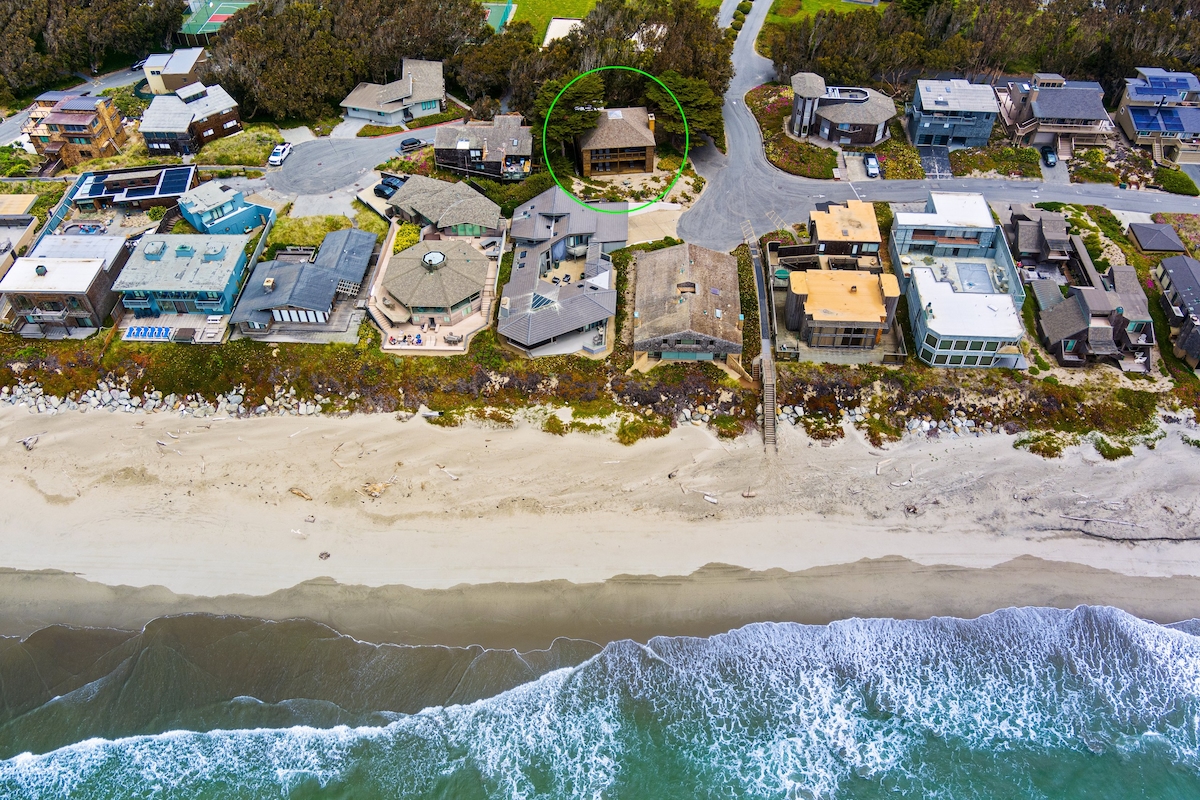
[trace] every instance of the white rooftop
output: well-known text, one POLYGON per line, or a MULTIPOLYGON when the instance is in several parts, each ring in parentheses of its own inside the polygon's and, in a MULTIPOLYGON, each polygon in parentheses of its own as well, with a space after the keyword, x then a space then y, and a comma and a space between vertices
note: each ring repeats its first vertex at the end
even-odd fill
POLYGON ((117 235, 73 235, 53 234, 44 236, 27 255, 31 257, 72 259, 76 260, 97 258, 102 260, 107 268, 114 263, 126 244, 126 237, 117 235))
POLYGON ((926 318, 926 326, 940 336, 988 338, 1018 340, 1023 337, 1024 328, 1011 296, 1007 294, 966 292, 957 292, 949 282, 937 280, 931 268, 914 266, 910 273, 910 280, 914 281, 922 309, 931 308, 933 315, 926 318))
POLYGON ((16 260, 0 283, 0 293, 52 293, 85 294, 105 265, 102 258, 49 258, 23 257, 16 260), (38 274, 38 267, 43 267, 44 274, 38 274))
POLYGON ((978 193, 931 192, 927 208, 931 206, 935 211, 917 212, 900 212, 895 215, 896 226, 929 228, 950 227, 993 229, 996 224, 991 215, 990 209, 983 195, 978 193))
POLYGON ((998 113, 998 105, 993 88, 985 84, 974 84, 962 79, 950 80, 918 80, 917 85, 923 110, 927 112, 948 111, 990 112, 998 113))

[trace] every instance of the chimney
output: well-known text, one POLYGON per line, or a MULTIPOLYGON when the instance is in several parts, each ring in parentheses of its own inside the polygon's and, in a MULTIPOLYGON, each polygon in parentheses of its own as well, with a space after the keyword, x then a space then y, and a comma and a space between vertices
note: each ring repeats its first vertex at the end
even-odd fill
POLYGON ((45 276, 47 273, 47 268, 44 264, 40 264, 35 267, 35 271, 38 276, 45 276))
POLYGON ((263 285, 264 290, 269 293, 274 291, 275 285, 275 280, 273 277, 269 277, 264 280, 263 285))
POLYGON ((647 124, 649 129, 653 134, 655 131, 655 115, 651 113, 647 115, 647 124))
POLYGON ((855 293, 859 290, 858 289, 857 285, 851 285, 850 290, 851 293, 855 293))

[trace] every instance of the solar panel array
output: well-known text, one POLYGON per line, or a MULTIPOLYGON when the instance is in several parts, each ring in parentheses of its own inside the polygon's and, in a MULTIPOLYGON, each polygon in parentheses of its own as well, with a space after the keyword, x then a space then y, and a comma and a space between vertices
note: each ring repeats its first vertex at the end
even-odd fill
POLYGON ((159 193, 164 195, 175 194, 181 194, 186 191, 190 178, 192 172, 192 168, 178 168, 166 170, 160 182, 159 193))
POLYGON ((1185 127, 1176 110, 1168 107, 1156 110, 1152 108, 1133 107, 1129 109, 1136 130, 1144 131, 1185 132, 1185 127))
POLYGON ((127 190, 125 194, 126 198, 135 198, 151 196, 157 193, 155 187, 141 187, 127 190))
POLYGON ((113 194, 107 188, 102 180, 94 180, 91 184, 87 193, 87 197, 95 197, 109 194, 113 194))
POLYGON ((1152 76, 1147 81, 1150 87, 1172 90, 1173 91, 1186 91, 1189 87, 1189 82, 1186 78, 1180 77, 1152 76))

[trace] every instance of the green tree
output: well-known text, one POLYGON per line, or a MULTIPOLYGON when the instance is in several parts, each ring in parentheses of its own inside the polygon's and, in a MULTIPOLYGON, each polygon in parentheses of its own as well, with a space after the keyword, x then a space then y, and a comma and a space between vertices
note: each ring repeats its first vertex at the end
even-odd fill
POLYGON ((546 142, 561 142, 564 147, 578 136, 594 128, 599 118, 599 109, 605 105, 605 85, 599 74, 593 73, 576 80, 554 104, 555 99, 569 81, 561 79, 550 81, 541 88, 536 99, 536 127, 546 126, 546 142), (553 102, 554 108, 547 121, 547 114, 553 102))
POLYGON ((458 80, 469 99, 474 100, 484 95, 503 96, 509 85, 509 76, 514 64, 534 53, 537 49, 533 41, 533 26, 525 20, 506 27, 502 33, 491 37, 479 45, 463 49, 455 58, 453 64, 458 80))
MULTIPOLYGON (((686 78, 673 70, 658 76, 680 102, 694 141, 698 134, 708 134, 722 144, 724 136, 724 129, 722 111, 722 98, 714 92, 709 84, 699 78, 686 78)), ((646 90, 647 103, 655 110, 656 130, 668 134, 677 145, 682 145, 685 129, 684 122, 675 103, 667 92, 655 82, 648 80, 646 90)))

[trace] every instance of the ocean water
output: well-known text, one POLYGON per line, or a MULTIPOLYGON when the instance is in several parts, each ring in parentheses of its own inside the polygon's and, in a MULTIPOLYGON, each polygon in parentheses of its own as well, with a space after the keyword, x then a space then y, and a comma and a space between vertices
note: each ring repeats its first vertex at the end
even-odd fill
POLYGON ((709 638, 668 638, 597 645, 562 640, 537 653, 381 645, 355 641, 311 622, 272 623, 236 618, 188 617, 158 620, 140 634, 50 628, 0 652, 0 797, 9 798, 646 798, 1054 798, 1200 798, 1200 641, 1195 624, 1161 627, 1111 608, 1083 607, 1074 610, 1008 609, 974 620, 850 620, 823 626, 757 624, 709 638))

